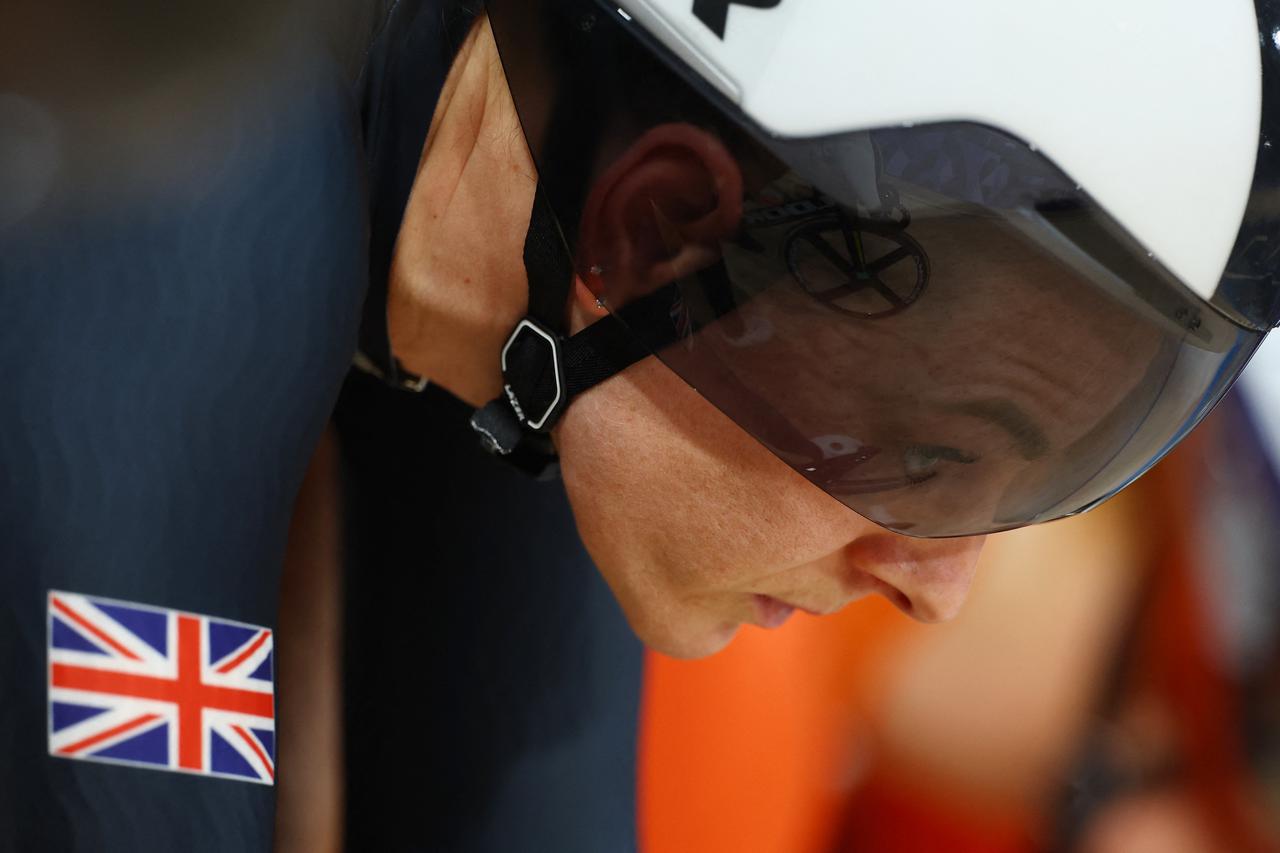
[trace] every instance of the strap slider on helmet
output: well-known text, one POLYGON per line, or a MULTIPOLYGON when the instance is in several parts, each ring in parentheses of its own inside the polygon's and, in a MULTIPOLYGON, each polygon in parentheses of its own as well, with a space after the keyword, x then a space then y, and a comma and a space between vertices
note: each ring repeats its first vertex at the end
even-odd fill
POLYGON ((473 414, 471 425, 487 451, 505 460, 526 473, 539 479, 552 479, 558 471, 557 454, 547 434, 564 412, 572 395, 565 377, 565 341, 536 320, 527 317, 516 328, 502 350, 501 363, 504 380, 504 394, 473 414))
POLYGON ((535 320, 526 317, 516 328, 502 350, 501 365, 504 378, 504 390, 511 407, 522 426, 533 432, 548 432, 563 412, 569 400, 566 390, 563 339, 535 320))

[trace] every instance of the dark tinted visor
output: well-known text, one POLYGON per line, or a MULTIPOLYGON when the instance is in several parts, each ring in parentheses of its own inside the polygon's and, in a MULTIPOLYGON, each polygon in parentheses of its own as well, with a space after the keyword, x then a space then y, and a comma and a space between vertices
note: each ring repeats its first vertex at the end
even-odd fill
MULTIPOLYGON (((813 140, 775 139, 741 119, 733 105, 703 87, 614 7, 576 0, 496 0, 489 6, 509 80, 545 186, 585 279, 599 282, 610 310, 672 370, 803 477, 873 522, 913 536, 942 537, 993 532, 1081 512, 1122 489, 1169 451, 1221 398, 1262 338, 1234 324, 1186 289, 1050 161, 1020 141, 988 127, 962 123, 874 130, 813 140), (711 136, 732 165, 733 198, 657 190, 634 222, 634 250, 670 260, 680 275, 654 279, 661 264, 610 263, 609 249, 595 244, 600 193, 615 191, 620 167, 666 128, 674 139, 711 136), (710 239, 698 224, 727 203, 734 214, 710 239)), ((679 176, 679 145, 667 151, 679 176)))

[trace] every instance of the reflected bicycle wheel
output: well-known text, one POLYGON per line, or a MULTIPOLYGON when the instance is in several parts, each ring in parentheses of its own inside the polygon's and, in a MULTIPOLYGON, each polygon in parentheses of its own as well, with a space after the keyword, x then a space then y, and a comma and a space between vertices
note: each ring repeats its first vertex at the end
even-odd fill
POLYGON ((863 319, 879 319, 905 311, 922 296, 927 286, 930 269, 928 258, 922 247, 901 228, 890 224, 837 216, 825 217, 803 224, 788 235, 783 250, 788 269, 809 295, 832 310, 863 319))

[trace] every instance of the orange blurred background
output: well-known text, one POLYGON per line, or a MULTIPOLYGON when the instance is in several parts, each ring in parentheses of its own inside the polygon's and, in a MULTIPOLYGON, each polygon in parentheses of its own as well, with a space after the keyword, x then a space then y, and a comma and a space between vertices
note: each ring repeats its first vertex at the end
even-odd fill
POLYGON ((834 618, 797 617, 775 633, 747 628, 727 651, 706 661, 682 662, 649 655, 640 754, 640 848, 647 853, 830 853, 940 850, 991 853, 1069 850, 1177 853, 1280 850, 1280 834, 1268 748, 1279 722, 1275 636, 1231 660, 1233 622, 1220 601, 1266 591, 1273 533, 1265 522, 1225 524, 1242 511, 1264 519, 1270 484, 1260 453, 1249 455, 1245 412, 1232 404, 1126 495, 1081 518, 995 537, 988 544, 970 602, 956 622, 937 626, 917 625, 881 599, 862 601, 834 618), (1239 552, 1255 537, 1252 558, 1239 552))

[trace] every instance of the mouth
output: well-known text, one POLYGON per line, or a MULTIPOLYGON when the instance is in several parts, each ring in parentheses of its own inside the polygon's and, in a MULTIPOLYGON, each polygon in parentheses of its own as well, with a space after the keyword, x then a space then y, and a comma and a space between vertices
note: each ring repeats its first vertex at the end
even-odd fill
POLYGON ((752 622, 760 627, 772 630, 780 627, 788 621, 792 615, 798 612, 817 617, 827 616, 839 611, 841 607, 822 609, 809 608, 802 605, 792 603, 763 594, 754 594, 756 617, 752 622))
POLYGON ((755 618, 753 622, 759 627, 769 630, 774 630, 782 627, 798 609, 782 601, 763 594, 755 594, 753 597, 755 609, 755 618))

